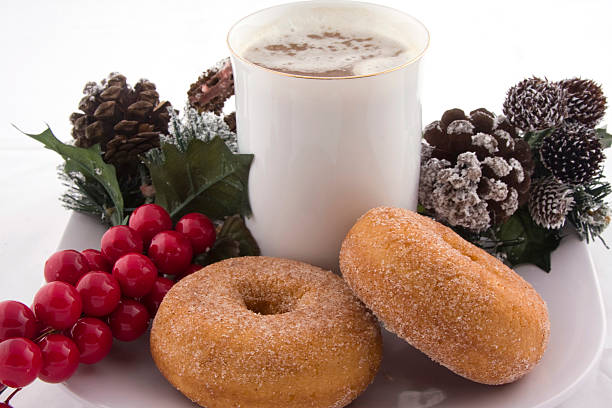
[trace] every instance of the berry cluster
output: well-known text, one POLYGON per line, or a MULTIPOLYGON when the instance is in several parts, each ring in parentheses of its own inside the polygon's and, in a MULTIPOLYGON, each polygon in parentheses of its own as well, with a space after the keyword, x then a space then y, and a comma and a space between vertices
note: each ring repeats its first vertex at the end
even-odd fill
POLYGON ((0 302, 0 393, 3 387, 22 388, 38 378, 49 383, 59 383, 71 377, 80 363, 93 364, 104 358, 110 351, 114 337, 121 341, 133 341, 145 333, 163 298, 176 281, 200 269, 200 265, 192 263, 193 256, 208 250, 216 241, 216 232, 213 223, 204 215, 197 213, 186 214, 174 227, 171 218, 164 208, 154 204, 148 204, 137 208, 130 217, 128 225, 115 226, 106 231, 101 240, 101 250, 89 249, 83 251, 67 250, 56 252, 45 262, 44 273, 46 283, 36 294, 31 308, 19 302, 11 300, 0 302))

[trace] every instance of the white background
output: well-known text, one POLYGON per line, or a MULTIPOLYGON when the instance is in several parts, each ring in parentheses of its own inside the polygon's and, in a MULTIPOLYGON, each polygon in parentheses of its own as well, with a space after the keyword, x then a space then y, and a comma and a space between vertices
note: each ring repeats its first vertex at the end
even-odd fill
MULTIPOLYGON (((15 299, 29 304, 42 279, 42 268, 45 260, 55 249, 69 216, 57 200, 64 189, 55 175, 59 156, 17 132, 11 123, 30 133, 42 131, 47 122, 62 141, 70 140, 69 114, 76 109, 84 82, 103 79, 110 71, 121 71, 131 84, 144 77, 156 82, 161 99, 169 99, 177 109, 184 106, 188 86, 208 67, 228 54, 225 44, 226 31, 238 18, 264 7, 279 3, 274 1, 89 1, 1 1, 0 6, 0 300, 15 299)), ((576 76, 598 80, 612 100, 612 4, 611 0, 571 1, 395 1, 375 1, 403 10, 422 20, 431 32, 431 45, 424 60, 423 103, 423 120, 425 124, 438 118, 446 108, 460 107, 467 111, 483 106, 500 114, 506 89, 526 76, 536 75, 555 80, 576 76)), ((612 337, 608 336, 607 347, 598 375, 562 407, 605 407, 612 399, 612 337)), ((36 407, 44 397, 47 408, 80 406, 58 387, 37 382, 19 394, 13 401, 16 407, 36 407)), ((608 315, 612 317, 612 275, 609 252, 598 242, 589 246, 601 279, 608 315)), ((612 167, 608 162, 606 174, 611 177, 612 167)), ((603 123, 611 123, 612 114, 608 114, 603 123)), ((612 244, 612 230, 605 234, 612 244)))

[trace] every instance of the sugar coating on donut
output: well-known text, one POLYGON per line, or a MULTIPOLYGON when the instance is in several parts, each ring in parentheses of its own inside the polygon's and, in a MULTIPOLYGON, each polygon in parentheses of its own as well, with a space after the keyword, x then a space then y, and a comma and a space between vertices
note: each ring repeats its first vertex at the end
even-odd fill
POLYGON ((369 211, 358 220, 343 242, 340 258, 340 265, 343 276, 358 297, 369 307, 388 329, 401 337, 436 361, 468 379, 487 384, 499 384, 511 382, 521 377, 539 362, 547 345, 550 327, 546 305, 534 289, 516 273, 492 256, 464 240, 451 230, 429 218, 404 209, 380 207, 369 211))
POLYGON ((151 351, 158 368, 171 383, 192 400, 208 408, 225 407, 343 407, 355 398, 371 383, 380 364, 381 346, 380 330, 374 317, 353 294, 341 278, 327 271, 299 262, 267 257, 246 257, 227 260, 207 267, 177 283, 166 296, 155 318, 151 333, 151 351))

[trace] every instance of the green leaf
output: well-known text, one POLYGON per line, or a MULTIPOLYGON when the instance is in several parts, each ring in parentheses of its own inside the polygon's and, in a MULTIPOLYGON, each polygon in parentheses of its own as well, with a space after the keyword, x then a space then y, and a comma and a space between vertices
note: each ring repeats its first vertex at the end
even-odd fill
POLYGON ((226 216, 237 214, 248 216, 251 212, 248 197, 248 177, 253 155, 232 153, 221 138, 216 137, 209 141, 192 139, 183 153, 175 145, 162 142, 161 149, 164 160, 160 162, 146 158, 145 163, 149 169, 151 177, 156 193, 156 203, 166 208, 174 219, 190 212, 200 212, 214 219, 221 219, 226 216))
POLYGON ((507 255, 508 262, 513 266, 526 263, 530 263, 535 265, 547 272, 550 272, 551 266, 551 254, 558 246, 561 239, 558 230, 549 230, 541 227, 535 224, 526 208, 521 208, 514 213, 505 223, 500 226, 499 235, 500 240, 508 242, 514 240, 517 244, 505 246, 499 249, 507 255))
POLYGON ((54 151, 61 155, 65 160, 64 170, 69 176, 75 173, 79 173, 89 181, 94 180, 102 186, 111 199, 114 207, 105 209, 113 225, 118 225, 122 223, 123 219, 124 204, 122 195, 117 178, 116 171, 114 166, 103 161, 99 145, 95 145, 89 148, 83 148, 63 143, 54 136, 51 130, 48 128, 40 134, 29 134, 22 132, 26 135, 44 144, 46 148, 54 151))
POLYGON ((225 239, 230 239, 239 243, 240 253, 241 256, 256 256, 260 255, 260 249, 256 241, 242 219, 239 215, 234 215, 226 219, 218 235, 218 238, 225 239))
POLYGON ((215 244, 211 250, 205 254, 202 258, 196 260, 195 262, 203 265, 207 265, 215 263, 225 259, 239 257, 240 255, 239 242, 229 239, 219 239, 215 244))
POLYGON ((608 148, 612 146, 612 134, 607 133, 607 129, 605 128, 598 128, 600 129, 595 129, 595 132, 600 141, 601 144, 604 149, 608 148))
POLYGON ((541 145, 544 138, 549 135, 553 133, 555 129, 553 128, 548 128, 540 131, 528 132, 524 133, 524 140, 528 142, 529 146, 533 149, 538 149, 541 145))
POLYGON ((205 265, 217 262, 224 259, 241 256, 256 256, 260 255, 260 250, 255 240, 243 221, 242 217, 237 214, 226 219, 217 235, 217 238, 214 245, 208 252, 195 261, 200 264, 205 265))

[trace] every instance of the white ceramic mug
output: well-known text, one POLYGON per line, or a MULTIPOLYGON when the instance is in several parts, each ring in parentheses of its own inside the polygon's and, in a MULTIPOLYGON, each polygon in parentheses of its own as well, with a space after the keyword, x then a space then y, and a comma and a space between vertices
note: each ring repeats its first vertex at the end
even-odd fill
POLYGON ((421 126, 421 108, 419 94, 419 62, 429 43, 428 31, 420 22, 408 15, 387 7, 365 3, 337 1, 315 1, 286 4, 263 10, 242 19, 232 27, 228 35, 235 80, 236 114, 239 149, 241 153, 253 153, 255 157, 250 172, 249 193, 253 214, 247 223, 265 255, 296 259, 329 269, 337 269, 340 245, 345 235, 359 216, 370 208, 381 205, 416 209, 419 174, 421 126), (397 67, 369 75, 335 78, 316 78, 273 71, 254 64, 241 56, 252 40, 292 19, 296 21, 304 18, 333 19, 359 27, 365 27, 400 41, 409 41, 416 50, 413 58, 397 67))

